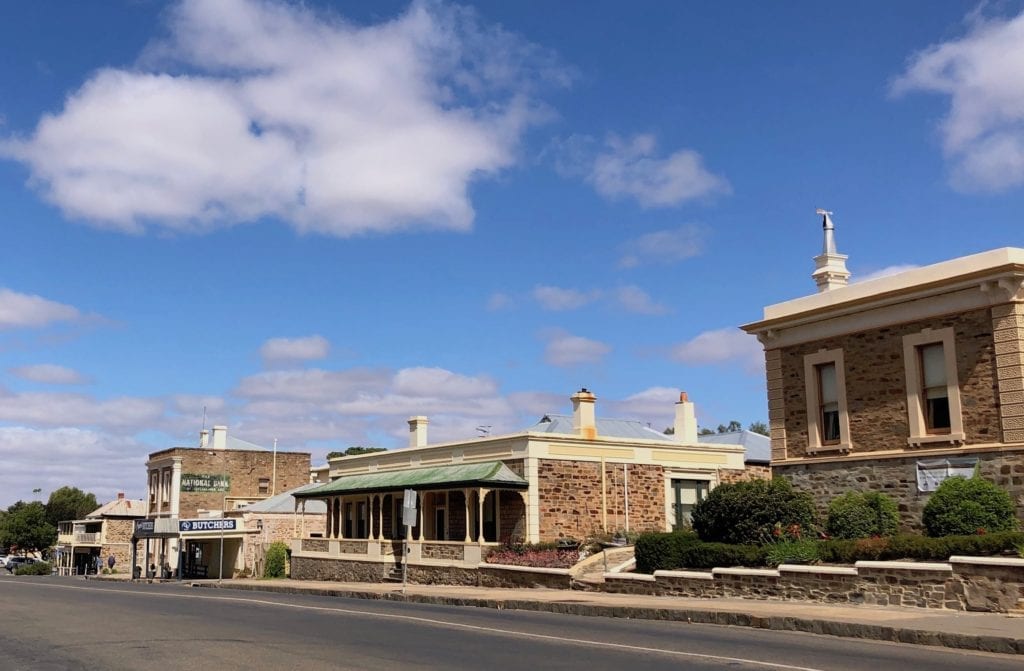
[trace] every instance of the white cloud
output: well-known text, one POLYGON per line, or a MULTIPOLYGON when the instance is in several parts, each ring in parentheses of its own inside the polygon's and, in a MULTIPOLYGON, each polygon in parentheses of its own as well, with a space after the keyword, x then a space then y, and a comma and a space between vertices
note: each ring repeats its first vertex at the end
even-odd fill
POLYGON ((485 308, 489 311, 500 311, 509 308, 512 304, 513 300, 512 297, 505 293, 500 292, 496 292, 489 297, 485 308))
POLYGON ((619 261, 619 268, 631 268, 648 264, 669 264, 700 255, 704 250, 705 229, 696 225, 686 225, 675 229, 661 230, 645 234, 622 245, 622 256, 619 261))
POLYGON ((611 350, 610 346, 602 342, 571 334, 561 331, 553 331, 546 335, 545 360, 548 364, 560 367, 567 367, 600 362, 611 350))
POLYGON ((892 91, 897 95, 912 91, 932 92, 949 96, 950 108, 940 127, 945 154, 952 162, 951 182, 955 188, 967 191, 1000 191, 1024 184, 1024 79, 1019 75, 1024 69, 1024 12, 1013 18, 984 19, 975 12, 969 17, 967 34, 962 37, 933 45, 913 55, 902 75, 893 82, 892 91))
POLYGON ((22 328, 29 327, 41 327, 57 322, 78 320, 82 314, 74 307, 49 300, 36 295, 24 294, 5 288, 0 288, 0 329, 22 328))
POLYGON ((265 362, 281 362, 322 359, 326 357, 330 350, 330 345, 327 339, 319 335, 306 336, 308 337, 290 338, 279 337, 269 339, 263 343, 260 349, 260 354, 265 362))
POLYGON ((149 227, 192 232, 268 216, 282 218, 299 230, 341 236, 419 226, 466 231, 475 216, 467 192, 471 182, 511 165, 523 130, 546 115, 533 94, 540 83, 564 85, 569 77, 551 54, 497 27, 482 25, 474 10, 416 1, 404 14, 388 22, 363 27, 300 6, 271 1, 185 0, 168 12, 170 38, 152 45, 134 67, 101 69, 69 95, 62 110, 42 116, 31 136, 0 142, 0 154, 27 163, 34 183, 67 215, 120 231, 139 232, 149 227))
POLYGON ((497 386, 494 381, 488 378, 461 375, 441 368, 418 367, 402 369, 395 376, 393 382, 395 392, 402 395, 427 397, 440 396, 447 398, 475 398, 493 396, 497 393, 497 386))
POLYGON ((850 283, 864 282, 885 277, 887 277, 918 268, 919 266, 912 264, 899 264, 888 266, 866 274, 861 276, 855 274, 851 275, 850 283))
POLYGON ((750 373, 757 373, 763 369, 763 349, 756 337, 746 334, 735 327, 702 332, 690 340, 677 345, 672 349, 671 358, 681 363, 696 365, 705 365, 737 363, 750 373))
POLYGON ((668 307, 654 301, 645 291, 638 287, 630 285, 618 288, 615 293, 615 299, 620 306, 630 312, 648 315, 660 315, 665 314, 669 311, 668 307))
POLYGON ((39 364, 16 367, 9 370, 12 374, 22 379, 35 382, 50 384, 82 384, 89 382, 87 378, 71 368, 53 364, 39 364))
POLYGON ((594 186, 598 193, 612 201, 631 197, 644 207, 671 207, 694 199, 732 192, 727 180, 707 170, 701 155, 692 149, 680 149, 666 156, 658 156, 656 137, 651 134, 637 134, 627 138, 610 135, 599 150, 594 139, 588 136, 576 135, 558 144, 556 148, 556 169, 563 175, 581 177, 594 186))
POLYGON ((584 292, 576 289, 539 285, 533 289, 532 296, 540 305, 543 309, 551 311, 566 311, 580 308, 592 302, 600 297, 600 293, 595 291, 589 292, 584 292))
POLYGON ((388 387, 390 376, 387 371, 358 368, 338 371, 331 371, 319 369, 273 371, 260 373, 243 378, 239 383, 234 393, 244 399, 256 399, 281 398, 290 400, 319 402, 340 400, 353 398, 361 393, 372 393, 384 390, 388 387))
POLYGON ((154 427, 164 419, 164 404, 161 400, 130 397, 122 397, 100 400, 84 394, 37 392, 0 395, 0 421, 15 422, 47 427, 71 425, 139 430, 154 427))

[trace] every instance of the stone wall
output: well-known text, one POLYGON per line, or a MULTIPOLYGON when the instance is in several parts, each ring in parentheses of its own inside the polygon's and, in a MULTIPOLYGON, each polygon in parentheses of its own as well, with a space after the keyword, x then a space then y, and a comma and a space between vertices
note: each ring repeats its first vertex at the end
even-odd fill
POLYGON ((769 480, 772 478, 771 467, 767 464, 749 464, 743 469, 719 469, 718 473, 719 475, 720 483, 732 483, 756 480, 769 480))
MULTIPOLYGON (((482 565, 478 568, 467 568, 456 566, 433 566, 408 564, 408 582, 416 584, 435 584, 477 586, 503 588, 538 588, 569 589, 572 583, 568 571, 534 570, 522 567, 510 567, 482 565)), ((299 580, 335 581, 342 582, 381 582, 395 565, 391 562, 375 562, 350 559, 314 558, 297 555, 292 557, 292 567, 291 578, 299 580)))
POLYGON ((747 598, 771 600, 787 600, 995 612, 1006 612, 1024 607, 1024 559, 952 557, 948 563, 882 562, 859 562, 853 567, 817 566, 781 566, 777 569, 715 569, 710 572, 656 571, 653 576, 630 574, 607 575, 600 589, 607 592, 697 598, 747 598))
POLYGON ((343 560, 305 557, 300 555, 293 555, 291 561, 291 578, 299 580, 331 581, 346 582, 381 582, 387 574, 393 564, 367 561, 343 560))
POLYGON ((422 558, 432 559, 458 561, 462 561, 464 556, 464 547, 462 543, 436 543, 424 542, 421 547, 422 558))
POLYGON ((273 479, 275 453, 268 451, 244 450, 217 450, 190 448, 175 448, 150 455, 151 460, 169 457, 182 457, 182 474, 225 474, 230 476, 230 492, 180 492, 179 518, 195 518, 199 510, 222 510, 225 496, 258 499, 267 498, 272 490, 279 493, 293 489, 309 482, 310 453, 290 452, 276 452, 276 489, 271 481, 269 492, 260 493, 259 479, 273 479))
MULTIPOLYGON (((930 494, 917 491, 917 462, 920 457, 909 456, 896 458, 835 461, 826 463, 781 465, 773 467, 775 477, 787 477, 798 489, 812 493, 823 520, 829 502, 838 495, 851 491, 878 491, 892 496, 898 503, 901 529, 908 531, 919 531, 922 527, 921 521, 923 510, 930 494)), ((1019 515, 1024 514, 1024 450, 978 452, 971 455, 978 457, 981 476, 995 483, 1010 493, 1016 502, 1019 515)), ((963 456, 962 451, 954 451, 948 456, 963 456)), ((933 459, 938 457, 930 456, 920 458, 933 459)))
POLYGON ((522 542, 526 537, 526 508, 522 496, 518 491, 502 490, 494 490, 495 494, 499 496, 499 510, 500 528, 498 541, 505 544, 516 542, 522 542))
MULTIPOLYGON (((100 550, 100 555, 103 561, 103 566, 107 567, 107 558, 111 555, 115 557, 115 568, 120 572, 130 571, 132 551, 132 545, 131 541, 134 529, 134 518, 123 519, 119 518, 104 518, 104 542, 100 550)), ((144 546, 140 540, 136 545, 136 549, 140 557, 144 546)))
MULTIPOLYGON (((303 522, 296 521, 293 513, 244 513, 241 522, 245 529, 257 529, 257 521, 262 522, 262 531, 246 535, 243 545, 243 561, 245 567, 253 567, 258 573, 262 570, 265 554, 271 543, 279 541, 288 543, 297 536, 296 529, 304 529, 306 537, 316 533, 325 533, 326 513, 315 514, 306 512, 303 522)), ((322 543, 327 541, 320 539, 313 539, 322 543)))
MULTIPOLYGON (((541 459, 538 465, 538 490, 541 542, 565 538, 581 539, 593 533, 604 530, 603 522, 600 462, 541 459)), ((665 530, 665 498, 664 469, 661 465, 628 464, 630 530, 665 530)), ((624 464, 605 462, 605 473, 607 532, 613 532, 625 526, 624 464)))
POLYGON ((981 309, 957 314, 850 334, 783 348, 765 360, 779 358, 781 390, 769 389, 769 416, 774 420, 781 418, 782 424, 773 421, 773 458, 778 459, 779 436, 784 436, 786 459, 807 456, 808 424, 804 372, 804 357, 824 349, 842 349, 844 358, 852 453, 907 449, 909 430, 902 336, 919 333, 926 328, 937 329, 952 327, 954 331, 963 423, 967 444, 1001 442, 1002 436, 996 369, 996 357, 991 309, 981 309))
POLYGON ((325 539, 309 538, 305 538, 301 540, 301 550, 304 552, 323 552, 325 553, 329 551, 329 541, 325 539))

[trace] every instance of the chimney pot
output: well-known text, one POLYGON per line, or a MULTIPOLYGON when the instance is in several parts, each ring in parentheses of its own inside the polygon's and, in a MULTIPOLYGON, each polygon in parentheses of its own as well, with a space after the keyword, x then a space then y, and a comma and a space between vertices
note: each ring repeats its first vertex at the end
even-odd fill
POLYGON ((123 500, 125 497, 125 493, 123 492, 119 492, 117 495, 117 499, 119 500, 123 500))
POLYGON ((694 444, 698 442, 697 435, 697 424, 695 414, 695 408, 693 403, 689 401, 688 395, 685 391, 680 393, 680 399, 675 406, 674 439, 677 442, 687 444, 694 444))
POLYGON ((596 427, 595 406, 597 397, 584 387, 570 398, 573 405, 573 429, 581 436, 588 439, 594 439, 597 435, 596 427))

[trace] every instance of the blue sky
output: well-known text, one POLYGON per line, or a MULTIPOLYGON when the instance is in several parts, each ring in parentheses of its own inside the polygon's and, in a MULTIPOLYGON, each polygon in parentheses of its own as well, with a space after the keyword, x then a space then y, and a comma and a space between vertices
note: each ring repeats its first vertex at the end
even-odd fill
POLYGON ((568 395, 583 385, 598 393, 598 413, 668 426, 679 390, 689 391, 702 425, 767 419, 759 346, 735 327, 759 319, 763 306, 814 292, 811 258, 821 249, 817 206, 834 210, 838 243, 855 278, 1020 243, 1024 164, 1024 7, 1020 2, 782 3, 520 3, 276 2, 158 3, 137 1, 22 3, 0 9, 0 434, 0 506, 70 482, 107 498, 119 491, 142 495, 145 453, 195 441, 204 413, 242 439, 315 453, 361 444, 402 447, 408 415, 428 414, 434 441, 517 430, 548 412, 569 412, 568 395))

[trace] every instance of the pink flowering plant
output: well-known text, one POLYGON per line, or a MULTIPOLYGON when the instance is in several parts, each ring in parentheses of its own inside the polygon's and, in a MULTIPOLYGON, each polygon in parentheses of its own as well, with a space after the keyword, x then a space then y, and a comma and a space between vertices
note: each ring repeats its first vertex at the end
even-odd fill
POLYGON ((540 568, 569 568, 579 561, 579 550, 574 548, 560 548, 552 543, 528 544, 522 543, 502 546, 491 551, 485 559, 486 563, 522 566, 540 568))

